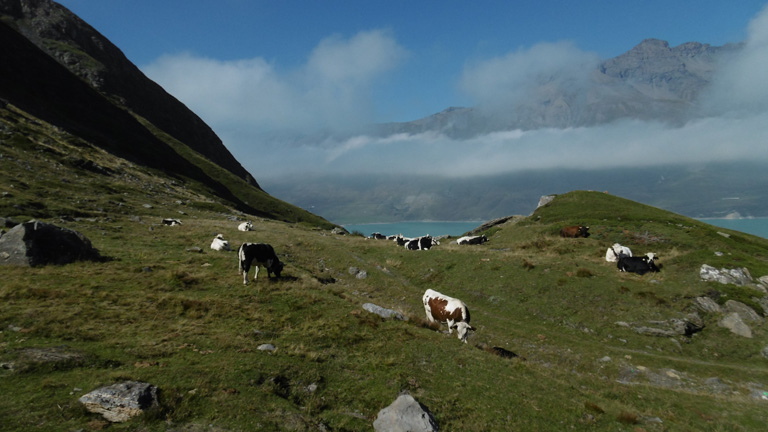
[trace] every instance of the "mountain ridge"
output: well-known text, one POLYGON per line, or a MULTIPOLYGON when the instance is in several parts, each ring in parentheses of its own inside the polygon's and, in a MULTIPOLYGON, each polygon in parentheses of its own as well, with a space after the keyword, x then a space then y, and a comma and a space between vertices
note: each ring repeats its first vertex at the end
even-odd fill
MULTIPOLYGON (((211 129, 194 113, 147 78, 123 56, 121 52, 93 29, 65 8, 49 0, 0 0, 0 97, 3 107, 11 107, 61 130, 50 132, 44 130, 25 130, 10 109, 3 111, 3 128, 11 138, 24 134, 33 141, 42 143, 51 140, 44 135, 65 132, 126 161, 151 168, 159 174, 202 190, 238 210, 252 215, 293 222, 305 222, 324 227, 335 226, 325 219, 277 199, 263 191, 252 175, 239 164, 211 129), (94 43, 80 45, 66 37, 71 33, 94 43), (104 54, 92 55, 82 49, 94 50, 104 54)), ((25 214, 23 209, 4 209, 6 215, 25 214)), ((63 163, 69 169, 78 168, 63 163)), ((89 159, 85 165, 96 163, 89 159)))
POLYGON ((439 132, 451 138, 467 138, 496 131, 513 129, 530 130, 549 127, 562 128, 601 125, 625 118, 660 121, 672 124, 680 124, 695 114, 696 102, 702 91, 709 83, 718 63, 741 48, 743 44, 730 44, 715 46, 698 42, 688 42, 672 47, 664 40, 647 38, 623 54, 600 62, 590 75, 590 86, 586 90, 574 92, 557 86, 540 85, 534 95, 534 99, 513 105, 512 109, 502 114, 488 112, 481 107, 451 107, 424 118, 406 122, 385 123, 378 125, 377 134, 439 132))
POLYGON ((190 147, 255 186, 260 187, 251 174, 236 160, 209 126, 183 104, 146 76, 124 56, 121 50, 95 29, 63 6, 49 0, 3 0, 0 4, 0 10, 13 18, 13 23, 32 43, 89 84, 93 88, 151 122, 190 147))

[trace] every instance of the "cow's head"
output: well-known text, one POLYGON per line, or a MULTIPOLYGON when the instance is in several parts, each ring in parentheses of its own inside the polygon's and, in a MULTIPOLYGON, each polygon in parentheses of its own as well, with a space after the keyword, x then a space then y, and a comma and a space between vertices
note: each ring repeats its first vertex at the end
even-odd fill
POLYGON ((271 264, 270 269, 278 278, 281 277, 281 273, 284 267, 284 265, 281 261, 277 260, 271 264))
POLYGON ((467 343, 467 337, 470 331, 475 331, 476 329, 465 322, 464 321, 453 324, 450 329, 456 329, 458 338, 465 343, 467 343))
POLYGON ((589 237, 590 233, 588 232, 589 228, 590 227, 584 226, 579 226, 578 229, 581 236, 585 238, 588 237, 589 237))

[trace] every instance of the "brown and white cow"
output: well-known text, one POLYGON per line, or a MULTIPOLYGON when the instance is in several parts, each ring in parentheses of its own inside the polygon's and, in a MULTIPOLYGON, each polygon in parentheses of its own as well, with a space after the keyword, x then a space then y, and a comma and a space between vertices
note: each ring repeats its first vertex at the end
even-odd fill
POLYGON ((567 238, 577 238, 582 237, 584 238, 589 237, 590 233, 588 231, 590 227, 582 226, 565 226, 560 231, 560 236, 567 238))
POLYGON ((457 335, 460 340, 467 344, 468 332, 477 330, 470 325, 470 315, 467 306, 460 300, 449 297, 431 289, 427 289, 423 296, 423 303, 427 317, 430 322, 435 322, 446 323, 449 328, 448 334, 451 334, 454 329, 457 330, 457 335))

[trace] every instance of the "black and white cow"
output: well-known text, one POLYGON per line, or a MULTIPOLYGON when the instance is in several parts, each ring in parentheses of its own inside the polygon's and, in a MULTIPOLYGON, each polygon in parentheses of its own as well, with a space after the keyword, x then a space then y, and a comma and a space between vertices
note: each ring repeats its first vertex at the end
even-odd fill
POLYGON ((479 236, 467 236, 461 237, 457 240, 457 244, 462 245, 466 244, 467 245, 475 245, 482 244, 488 241, 487 237, 484 234, 479 236))
POLYGON ((175 226, 182 225, 182 222, 178 219, 168 218, 164 218, 162 221, 163 224, 169 226, 175 226))
POLYGON ((253 280, 257 279, 260 265, 266 268, 268 272, 268 279, 273 272, 279 278, 283 269, 284 265, 279 259, 271 245, 262 243, 243 243, 238 250, 238 268, 243 277, 244 285, 248 285, 248 280, 247 275, 252 264, 255 266, 255 274, 253 280))
POLYGON ((438 244, 431 236, 428 235, 424 236, 411 239, 404 244, 404 247, 409 250, 429 250, 433 245, 438 244))
POLYGON ((238 225, 238 230, 241 231, 252 231, 253 229, 253 225, 251 221, 245 221, 247 222, 242 222, 242 223, 238 225))
POLYGON ((656 257, 654 253, 649 253, 645 256, 632 257, 624 256, 620 256, 617 263, 617 267, 619 271, 636 273, 642 275, 648 272, 660 272, 659 268, 655 265, 654 261, 656 257))

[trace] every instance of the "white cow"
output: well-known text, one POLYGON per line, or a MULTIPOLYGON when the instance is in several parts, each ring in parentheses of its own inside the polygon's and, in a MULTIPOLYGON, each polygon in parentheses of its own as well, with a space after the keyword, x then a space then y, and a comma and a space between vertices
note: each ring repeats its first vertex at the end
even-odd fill
POLYGON ((210 247, 214 250, 221 251, 229 251, 231 250, 229 242, 223 239, 223 235, 221 234, 217 234, 217 235, 213 240, 210 247))
POLYGON ((457 244, 462 245, 462 244, 473 245, 482 244, 488 241, 487 237, 484 234, 479 236, 467 236, 461 237, 457 240, 457 244))
POLYGON ((620 255, 623 255, 629 257, 633 256, 631 251, 628 247, 620 245, 619 243, 615 243, 613 246, 607 249, 605 258, 607 262, 617 262, 620 255))
POLYGON ((241 231, 251 231, 253 230, 253 226, 251 221, 241 223, 238 227, 238 230, 241 231))
POLYGON ((456 328, 458 338, 466 344, 469 330, 474 331, 477 330, 470 325, 470 315, 467 306, 460 300, 449 297, 431 289, 427 289, 423 296, 423 303, 427 318, 431 322, 444 322, 449 326, 449 335, 456 328))

